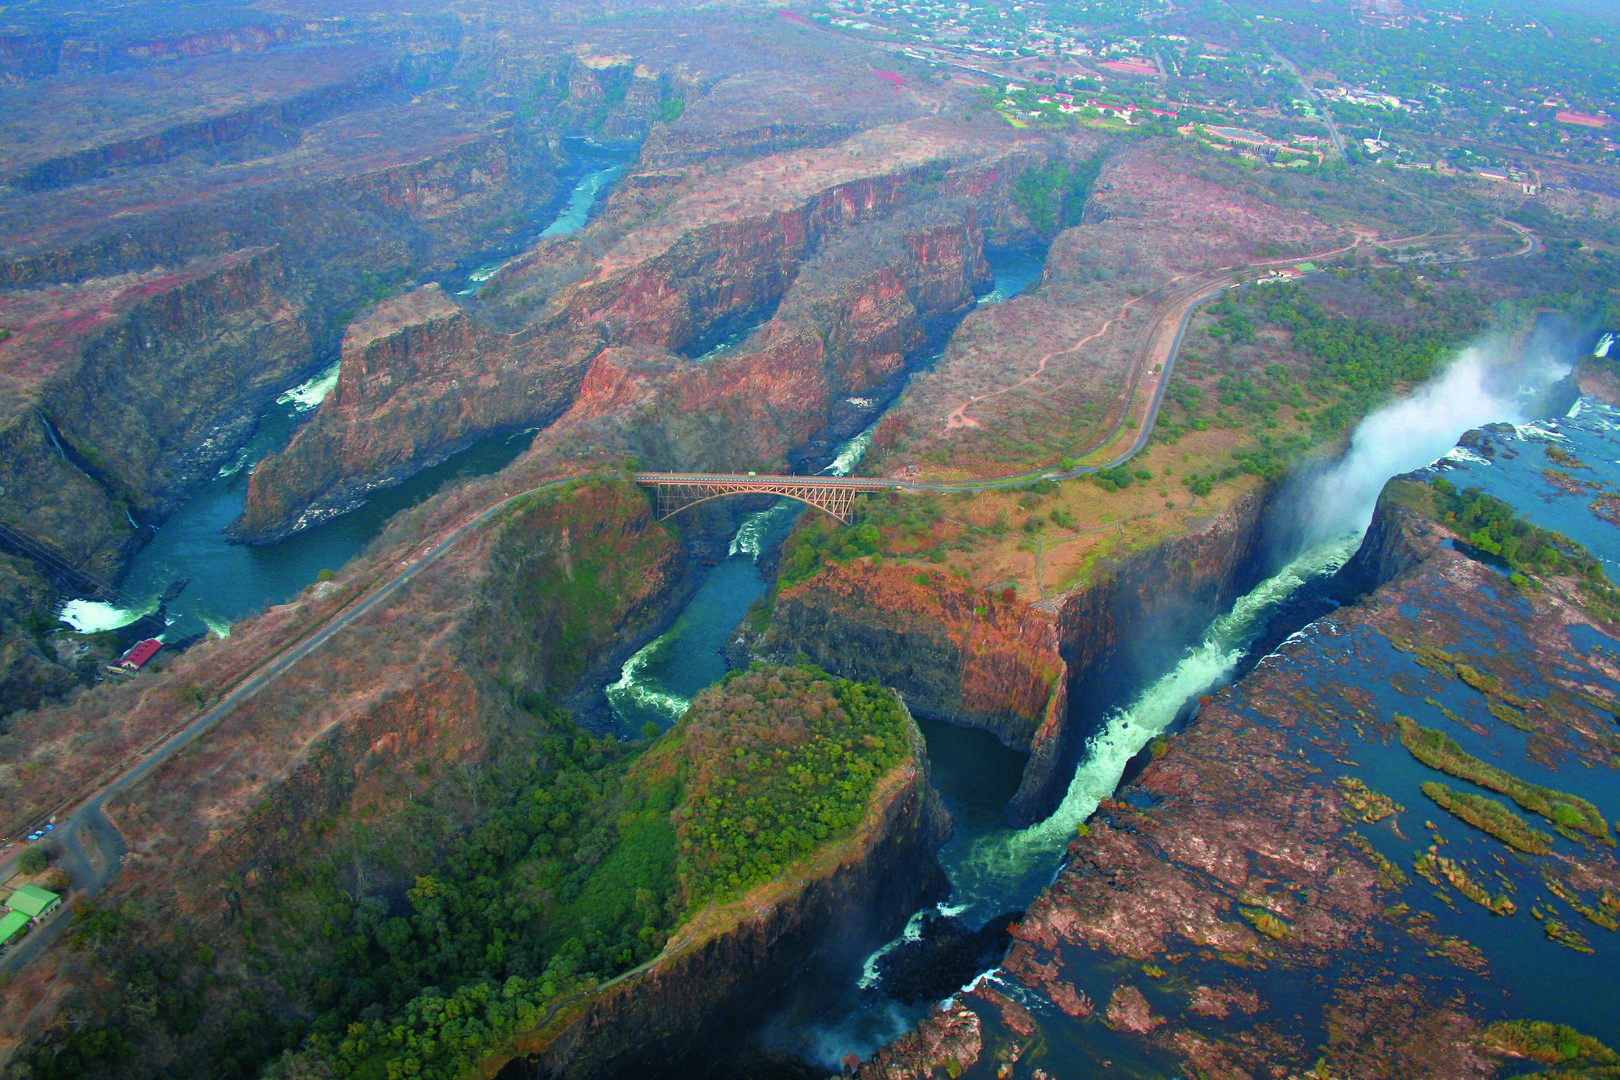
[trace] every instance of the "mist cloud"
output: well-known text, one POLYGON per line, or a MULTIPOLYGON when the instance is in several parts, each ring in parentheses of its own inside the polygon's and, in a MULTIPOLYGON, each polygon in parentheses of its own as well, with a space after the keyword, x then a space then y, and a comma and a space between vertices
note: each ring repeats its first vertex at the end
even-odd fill
POLYGON ((1466 348, 1441 376, 1416 388, 1410 394, 1368 415, 1358 426, 1342 459, 1309 478, 1299 515, 1306 546, 1340 535, 1364 531, 1370 521, 1378 494, 1390 477, 1426 466, 1451 450, 1464 432, 1491 422, 1523 423, 1527 419, 1525 402, 1567 374, 1568 367, 1541 356, 1515 364, 1504 364, 1495 346, 1481 345, 1466 348))

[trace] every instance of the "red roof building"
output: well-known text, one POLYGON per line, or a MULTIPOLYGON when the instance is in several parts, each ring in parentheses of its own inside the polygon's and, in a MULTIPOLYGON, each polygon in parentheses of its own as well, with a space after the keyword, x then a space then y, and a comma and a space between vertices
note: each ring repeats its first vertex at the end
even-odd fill
POLYGON ((160 651, 162 643, 157 639, 153 638, 140 641, 129 650, 119 662, 119 666, 132 671, 140 669, 160 651))

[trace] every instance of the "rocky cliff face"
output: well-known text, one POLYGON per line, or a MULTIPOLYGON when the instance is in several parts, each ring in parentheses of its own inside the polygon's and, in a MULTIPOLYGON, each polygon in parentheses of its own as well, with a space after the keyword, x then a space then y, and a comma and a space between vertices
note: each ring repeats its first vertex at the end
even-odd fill
POLYGON ((1340 573, 1356 592, 1370 592, 1426 561, 1449 535, 1432 517, 1401 501, 1398 488, 1389 486, 1381 494, 1371 522, 1360 546, 1340 573))
POLYGON ((40 411, 66 445, 88 461, 92 473, 139 518, 164 518, 195 483, 215 473, 252 427, 260 410, 310 363, 311 347, 300 296, 276 252, 257 248, 223 260, 132 307, 127 315, 86 343, 74 368, 64 371, 40 397, 40 411))
POLYGON ((519 342, 475 324, 434 284, 383 303, 345 332, 338 387, 322 404, 315 418, 295 436, 293 451, 267 460, 254 469, 243 516, 233 529, 238 536, 267 541, 348 509, 370 488, 394 480, 433 455, 458 448, 478 434, 540 419, 561 409, 566 383, 542 368, 526 369, 509 359, 519 342), (296 492, 321 492, 321 498, 303 506, 293 501, 296 492), (469 373, 466 358, 479 357, 486 370, 469 373))
POLYGON ((926 147, 868 169, 844 152, 814 152, 798 166, 814 170, 786 192, 760 184, 796 162, 773 159, 734 170, 652 223, 621 238, 597 269, 559 287, 545 260, 572 256, 566 247, 502 273, 490 302, 510 313, 538 307, 542 313, 510 335, 488 330, 433 289, 382 307, 348 338, 339 390, 286 450, 257 469, 236 535, 251 542, 273 539, 348 506, 359 492, 427 464, 477 435, 528 424, 548 424, 573 405, 576 412, 546 436, 571 456, 628 449, 649 465, 736 464, 739 450, 772 461, 827 423, 829 401, 892 377, 933 329, 964 309, 987 276, 976 219, 962 207, 920 211, 867 231, 915 198, 940 150, 926 147), (759 346, 697 366, 689 360, 777 308, 759 346), (751 214, 713 203, 733 183, 758 206, 751 214), (582 425, 603 423, 623 433, 617 441, 580 437, 582 425))
POLYGON ((1159 626, 1166 641, 1203 624, 1251 583, 1258 571, 1264 499, 1250 495, 1229 511, 1115 565, 1102 580, 1037 607, 1018 599, 989 595, 939 574, 922 585, 911 568, 877 568, 857 563, 833 568, 781 593, 764 634, 742 643, 751 654, 785 663, 801 653, 828 670, 849 678, 873 678, 902 691, 919 714, 994 732, 1006 746, 1031 754, 1023 782, 1008 812, 1018 823, 1039 819, 1055 805, 1096 712, 1091 702, 1109 697, 1132 664, 1125 643, 1159 626))
MULTIPOLYGON (((1400 477, 1386 488, 1353 569, 1373 593, 1292 635, 1239 682, 1204 701, 1195 719, 1070 840, 1065 867, 1012 931, 1017 942, 1000 969, 861 1067, 859 1076, 889 1080, 932 1075, 939 1066, 968 1078, 991 1077, 1037 1045, 1049 1074, 1259 1076, 1275 1070, 1363 1078, 1402 1075, 1474 1079, 1520 1068, 1552 1030, 1612 1033, 1613 1009, 1592 999, 1614 956, 1615 891, 1620 879, 1608 818, 1617 810, 1603 766, 1615 767, 1612 589, 1578 565, 1584 554, 1563 548, 1576 564, 1520 559, 1517 584, 1450 530, 1434 489, 1400 477), (1504 803, 1482 793, 1508 794, 1518 809, 1502 817, 1504 803)), ((1560 493, 1568 478, 1542 471, 1540 454, 1512 465, 1523 443, 1554 442, 1497 432, 1493 470, 1522 469, 1560 493)), ((1602 507, 1562 506, 1566 527, 1602 507)), ((1612 555, 1612 531, 1583 532, 1612 555)), ((1533 487, 1526 516, 1544 512, 1533 487)))
POLYGON ((910 725, 911 757, 882 780, 855 835, 835 849, 816 854, 809 867, 795 867, 783 883, 724 907, 711 906, 677 929, 663 955, 644 968, 613 981, 548 1020, 543 1030, 518 1036, 511 1047, 487 1061, 480 1075, 514 1077, 538 1074, 582 1080, 625 1076, 684 1077, 713 1067, 738 1053, 738 1033, 754 1029, 767 1017, 793 1006, 806 1016, 814 1013, 816 988, 841 984, 866 952, 897 932, 914 910, 940 892, 946 884, 933 855, 949 829, 949 819, 929 783, 926 750, 914 725, 910 725))
MULTIPOLYGON (((174 272, 162 270, 0 296, 0 310, 13 331, 0 345, 0 362, 9 377, 6 419, 0 422, 0 523, 4 548, 32 559, 57 587, 81 595, 107 595, 136 540, 136 525, 161 521, 197 482, 213 475, 252 431, 259 411, 310 363, 310 337, 300 296, 274 250, 256 249, 191 262, 174 272)), ((49 618, 54 591, 22 586, 25 580, 1 568, 0 619, 11 623, 49 618)), ((5 702, 37 701, 37 688, 71 686, 73 679, 28 677, 20 684, 0 681, 5 702)), ((9 639, 10 671, 21 676, 20 657, 43 658, 22 639, 9 639)))
POLYGON ((852 229, 803 266, 771 318, 736 345, 720 347, 692 362, 657 351, 611 350, 594 361, 572 409, 536 440, 535 453, 561 456, 586 448, 632 454, 647 467, 721 471, 743 467, 778 468, 786 455, 824 429, 847 396, 891 394, 908 361, 973 302, 973 293, 987 278, 980 233, 970 208, 944 206, 906 209, 880 222, 852 229))
MULTIPOLYGON (((335 636, 330 646, 301 661, 236 707, 191 751, 174 757, 107 807, 130 852, 104 903, 131 900, 165 914, 140 931, 152 940, 206 942, 223 956, 249 944, 240 932, 245 923, 263 940, 296 941, 303 932, 275 900, 312 865, 338 859, 360 876, 345 887, 396 896, 441 856, 407 809, 413 801, 434 808, 433 819, 455 831, 481 817, 473 781, 520 745, 532 751, 537 703, 576 703, 598 693, 610 667, 668 621, 691 589, 690 562, 676 535, 653 519, 645 495, 623 479, 603 478, 547 488, 513 501, 335 636)), ((21 793, 20 775, 38 775, 6 813, 30 819, 100 770, 212 703, 266 655, 277 655, 421 558, 424 549, 502 496, 493 485, 436 499, 398 520, 365 559, 262 616, 236 626, 230 638, 203 643, 138 681, 94 688, 65 705, 20 716, 0 760, 0 782, 21 793), (32 760, 72 760, 72 768, 40 770, 32 760)), ((204 1028, 194 1036, 146 1046, 140 1071, 176 1075, 194 1071, 211 1034, 204 1028)), ((267 991, 288 1008, 303 1008, 311 988, 286 984, 267 991)), ((226 978, 220 989, 227 997, 245 988, 226 978)), ((33 969, 57 973, 60 955, 33 969)), ((68 971, 61 986, 84 986, 68 971)), ((18 1019, 7 1007, 0 1025, 18 1019)))

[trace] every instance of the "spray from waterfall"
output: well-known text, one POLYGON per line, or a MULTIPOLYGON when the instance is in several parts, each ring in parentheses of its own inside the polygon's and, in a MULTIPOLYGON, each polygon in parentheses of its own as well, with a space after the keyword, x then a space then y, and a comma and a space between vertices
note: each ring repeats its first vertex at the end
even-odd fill
POLYGON ((1051 858, 1104 799, 1113 795, 1130 760, 1158 735, 1166 731, 1197 698, 1227 683, 1250 647, 1266 629, 1268 615, 1310 578, 1336 571, 1354 551, 1360 536, 1350 535, 1316 546, 1239 599, 1230 612, 1214 621, 1199 644, 1186 649, 1174 667, 1138 693, 1126 707, 1110 712, 1085 749, 1060 807, 1046 819, 1021 831, 992 834, 981 839, 951 872, 956 900, 993 909, 1005 906, 1007 893, 1042 887, 1045 881, 1027 881, 1031 872, 1043 873, 1051 858))
POLYGON ((982 838, 951 871, 957 901, 1002 908, 1010 888, 1044 885, 1030 880, 1100 803, 1113 794, 1130 760, 1188 709, 1197 698, 1229 683, 1241 660, 1266 629, 1269 616, 1308 579, 1336 571, 1356 549, 1371 517, 1378 494, 1389 477, 1426 466, 1452 449, 1463 432, 1488 422, 1524 420, 1524 401, 1566 374, 1568 368, 1539 356, 1510 366, 1495 362, 1489 346, 1465 349, 1442 375, 1362 420, 1342 458, 1289 493, 1303 553, 1240 599, 1161 678, 1145 687, 1127 707, 1110 712, 1084 751, 1060 808, 1045 820, 1021 831, 995 834, 982 838))
POLYGON ((1452 450, 1463 432, 1491 422, 1523 423, 1531 400, 1568 373, 1568 366, 1546 355, 1536 355, 1512 364, 1503 364, 1497 347, 1487 344, 1465 348, 1442 375, 1366 417, 1356 429, 1346 453, 1329 468, 1305 477, 1296 489, 1297 522, 1306 545, 1349 531, 1363 532, 1370 521, 1378 492, 1391 477, 1427 465, 1452 450))

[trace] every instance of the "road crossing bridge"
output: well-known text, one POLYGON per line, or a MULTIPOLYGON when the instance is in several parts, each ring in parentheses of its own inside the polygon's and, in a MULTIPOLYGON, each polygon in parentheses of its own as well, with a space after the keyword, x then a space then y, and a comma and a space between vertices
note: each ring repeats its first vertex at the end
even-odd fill
POLYGON ((770 494, 790 498, 818 508, 843 522, 848 522, 854 499, 859 494, 887 490, 904 490, 909 486, 889 479, 870 478, 742 474, 659 473, 636 473, 636 482, 653 490, 656 497, 656 516, 663 520, 700 502, 735 494, 770 494))

